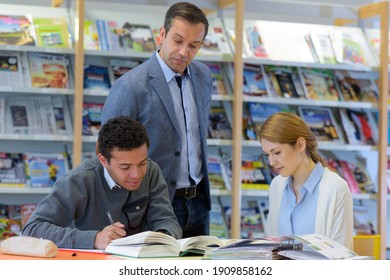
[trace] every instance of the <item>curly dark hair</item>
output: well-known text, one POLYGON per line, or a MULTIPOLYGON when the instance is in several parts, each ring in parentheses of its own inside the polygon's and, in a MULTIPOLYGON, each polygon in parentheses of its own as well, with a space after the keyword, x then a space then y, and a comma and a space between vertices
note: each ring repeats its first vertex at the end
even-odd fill
POLYGON ((175 17, 181 17, 193 24, 203 23, 205 26, 205 30, 204 39, 208 32, 209 24, 205 14, 202 10, 193 4, 186 2, 179 2, 172 5, 168 10, 165 15, 164 26, 167 34, 169 30, 175 17))
POLYGON ((146 144, 149 149, 150 144, 148 135, 143 125, 139 122, 129 117, 125 116, 120 116, 109 120, 100 128, 98 136, 98 140, 97 144, 99 153, 103 155, 109 163, 112 156, 112 150, 117 149, 123 151, 129 151, 140 147, 145 144, 146 144))

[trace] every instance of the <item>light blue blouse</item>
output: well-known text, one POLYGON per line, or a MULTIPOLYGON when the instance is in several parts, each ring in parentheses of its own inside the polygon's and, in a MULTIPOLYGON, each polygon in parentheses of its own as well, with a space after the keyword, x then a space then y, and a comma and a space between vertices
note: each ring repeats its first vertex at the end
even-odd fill
POLYGON ((301 234, 314 233, 319 191, 319 187, 318 186, 324 171, 324 167, 318 162, 315 167, 300 190, 300 201, 296 202, 296 198, 292 188, 292 177, 290 176, 287 181, 282 198, 279 216, 279 234, 282 235, 301 234))

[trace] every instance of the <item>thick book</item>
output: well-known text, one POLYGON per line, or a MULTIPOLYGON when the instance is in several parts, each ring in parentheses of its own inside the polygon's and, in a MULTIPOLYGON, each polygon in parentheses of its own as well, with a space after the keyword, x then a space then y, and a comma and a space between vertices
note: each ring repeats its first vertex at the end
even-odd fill
POLYGON ((146 231, 137 234, 114 240, 106 247, 105 252, 111 254, 119 255, 128 257, 141 258, 175 257, 183 256, 189 253, 193 253, 202 255, 207 251, 211 250, 216 247, 224 246, 224 241, 215 236, 197 236, 181 239, 176 239, 169 235, 160 232, 146 231))

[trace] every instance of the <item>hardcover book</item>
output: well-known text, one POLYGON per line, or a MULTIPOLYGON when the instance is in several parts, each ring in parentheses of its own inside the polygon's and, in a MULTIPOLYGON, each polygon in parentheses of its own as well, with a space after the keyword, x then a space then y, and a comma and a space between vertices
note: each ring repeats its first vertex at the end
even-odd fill
POLYGON ((35 34, 30 15, 0 15, 0 45, 30 45, 35 46, 35 34))
POLYGON ((37 153, 29 152, 24 155, 26 165, 27 175, 28 181, 30 186, 34 188, 43 188, 52 187, 55 182, 58 178, 62 176, 69 170, 67 160, 63 154, 59 153, 37 153))
POLYGON ((33 18, 33 22, 35 30, 37 41, 37 46, 45 47, 66 48, 70 48, 71 44, 70 35, 68 29, 68 24, 65 18, 33 18))

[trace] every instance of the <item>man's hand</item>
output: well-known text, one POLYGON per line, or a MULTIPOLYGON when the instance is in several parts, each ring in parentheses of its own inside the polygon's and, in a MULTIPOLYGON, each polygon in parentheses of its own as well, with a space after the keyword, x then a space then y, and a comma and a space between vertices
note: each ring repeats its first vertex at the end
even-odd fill
POLYGON ((102 249, 104 250, 111 241, 126 236, 126 231, 122 228, 126 227, 122 224, 123 223, 117 222, 112 225, 106 226, 103 230, 98 232, 95 238, 94 244, 94 248, 97 249, 102 249))

